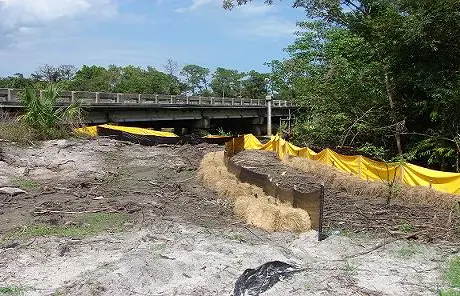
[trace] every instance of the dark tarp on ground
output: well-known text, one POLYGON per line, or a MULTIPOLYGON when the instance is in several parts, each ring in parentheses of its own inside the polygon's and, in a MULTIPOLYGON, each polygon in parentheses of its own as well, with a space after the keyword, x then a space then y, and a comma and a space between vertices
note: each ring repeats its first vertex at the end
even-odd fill
POLYGON ((288 278, 294 274, 294 273, 303 271, 303 269, 297 267, 280 261, 271 261, 273 262, 268 262, 260 266, 256 269, 246 269, 242 275, 238 279, 235 285, 233 296, 256 296, 266 291, 275 285, 279 281, 288 278))

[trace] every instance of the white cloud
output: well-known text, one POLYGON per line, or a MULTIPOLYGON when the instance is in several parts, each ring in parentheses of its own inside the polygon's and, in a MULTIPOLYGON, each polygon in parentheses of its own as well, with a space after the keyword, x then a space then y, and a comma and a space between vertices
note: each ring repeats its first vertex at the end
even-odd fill
MULTIPOLYGON (((246 16, 262 15, 275 10, 273 6, 266 5, 262 3, 248 3, 247 5, 235 7, 231 12, 240 16, 248 17, 246 16)), ((205 7, 212 7, 219 10, 223 11, 222 0, 193 0, 190 6, 178 8, 175 11, 180 13, 196 11, 205 7)))
POLYGON ((254 3, 250 3, 248 4, 243 6, 239 6, 236 8, 234 10, 241 15, 244 16, 248 17, 249 16, 264 15, 275 11, 275 6, 271 6, 264 4, 258 3, 260 4, 254 3))
POLYGON ((281 14, 278 6, 268 5, 261 3, 252 2, 245 5, 236 7, 231 11, 226 13, 222 6, 222 0, 192 0, 190 6, 176 9, 176 12, 186 13, 201 13, 206 8, 210 8, 213 10, 207 10, 208 14, 200 14, 207 18, 215 18, 217 14, 222 17, 225 13, 225 18, 232 22, 229 33, 247 37, 261 37, 266 38, 291 36, 297 29, 296 24, 283 18, 281 14))
POLYGON ((72 19, 79 16, 92 15, 102 16, 113 15, 116 11, 116 5, 113 0, 0 0, 0 15, 3 15, 0 19, 0 30, 11 32, 19 31, 23 28, 38 27, 54 21, 65 19, 72 19))
POLYGON ((216 5, 214 4, 222 3, 222 1, 220 0, 193 0, 191 5, 187 7, 184 7, 176 9, 176 12, 180 12, 180 13, 197 10, 198 9, 204 6, 211 4, 216 5))
POLYGON ((286 20, 282 20, 275 18, 271 17, 269 18, 263 18, 253 21, 247 23, 244 29, 240 30, 240 34, 248 36, 267 37, 277 37, 292 36, 294 32, 298 30, 295 23, 286 20))

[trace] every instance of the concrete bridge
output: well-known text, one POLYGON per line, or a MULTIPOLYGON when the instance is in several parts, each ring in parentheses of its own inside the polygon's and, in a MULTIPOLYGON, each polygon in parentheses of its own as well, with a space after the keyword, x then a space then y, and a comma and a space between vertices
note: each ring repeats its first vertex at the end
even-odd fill
MULTIPOLYGON (((190 128, 205 129, 221 127, 237 132, 252 132, 256 134, 266 133, 267 107, 267 101, 263 99, 225 98, 173 95, 114 93, 75 91, 61 91, 59 95, 58 104, 64 106, 73 103, 77 103, 81 105, 84 111, 85 120, 87 124, 115 123, 128 125, 161 128, 165 127, 176 128, 190 128)), ((22 108, 19 98, 21 90, 17 89, 0 89, 0 108, 7 111, 20 112, 22 108)), ((283 118, 290 116, 292 110, 297 108, 290 101, 272 100, 272 119, 275 126, 283 118)))

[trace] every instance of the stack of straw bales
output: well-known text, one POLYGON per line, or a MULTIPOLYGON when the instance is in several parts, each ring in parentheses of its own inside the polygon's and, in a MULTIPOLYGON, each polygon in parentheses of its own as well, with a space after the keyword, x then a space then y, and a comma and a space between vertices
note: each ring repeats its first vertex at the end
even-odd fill
POLYGON ((281 204, 272 197, 266 195, 261 188, 250 184, 240 182, 232 173, 228 172, 224 162, 224 152, 213 152, 208 154, 203 159, 199 171, 199 177, 203 184, 209 188, 215 191, 222 197, 233 204, 235 214, 241 219, 249 224, 263 229, 269 231, 283 231, 304 232, 311 229, 310 217, 306 211, 302 209, 293 208, 287 204, 281 204))

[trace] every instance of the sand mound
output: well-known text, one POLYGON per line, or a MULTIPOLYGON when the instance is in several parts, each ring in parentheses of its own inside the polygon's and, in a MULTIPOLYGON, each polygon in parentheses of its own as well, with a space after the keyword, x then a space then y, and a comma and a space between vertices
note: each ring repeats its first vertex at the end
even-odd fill
POLYGON ((274 198, 265 194, 261 188, 250 184, 240 182, 234 175, 227 170, 224 163, 224 152, 212 152, 204 156, 198 174, 202 183, 209 188, 217 192, 220 196, 233 203, 235 214, 241 219, 254 226, 269 231, 285 231, 304 232, 311 229, 310 217, 306 211, 301 209, 293 208, 289 205, 280 203, 274 198))

